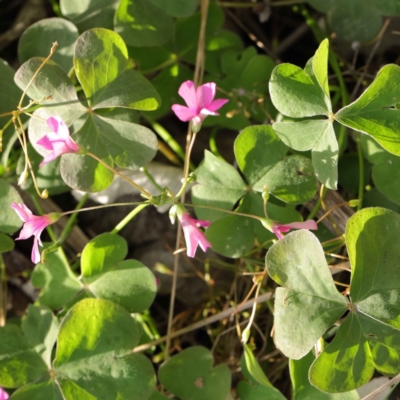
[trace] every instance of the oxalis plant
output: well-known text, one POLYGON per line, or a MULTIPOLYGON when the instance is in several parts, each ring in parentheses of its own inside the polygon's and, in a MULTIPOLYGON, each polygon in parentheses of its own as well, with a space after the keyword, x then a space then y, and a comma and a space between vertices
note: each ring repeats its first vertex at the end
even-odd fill
MULTIPOLYGON (((359 399, 356 389, 370 381, 375 372, 390 376, 400 374, 400 278, 396 272, 399 257, 400 215, 380 207, 362 208, 363 190, 349 204, 359 210, 348 220, 345 235, 323 242, 316 236, 321 220, 313 220, 321 200, 306 221, 294 207, 312 200, 319 188, 322 199, 327 189, 337 190, 339 153, 346 139, 346 128, 351 128, 359 149, 375 165, 373 175, 376 185, 397 199, 384 180, 384 170, 397 163, 400 152, 400 128, 396 106, 400 101, 400 67, 386 64, 358 99, 336 111, 328 80, 328 60, 335 62, 326 38, 303 68, 290 64, 280 64, 266 73, 269 93, 276 116, 273 124, 250 125, 241 130, 234 143, 235 166, 225 161, 217 152, 205 151, 203 161, 190 173, 191 154, 204 125, 214 118, 221 120, 232 103, 239 103, 241 94, 219 91, 228 81, 200 83, 198 78, 180 81, 176 91, 183 100, 170 107, 178 119, 189 124, 181 187, 177 191, 161 186, 145 167, 157 154, 158 140, 153 131, 118 112, 157 111, 162 104, 155 86, 133 67, 126 44, 134 45, 126 35, 123 12, 129 5, 122 0, 116 12, 116 29, 94 28, 86 30, 75 40, 72 71, 56 61, 57 43, 53 45, 47 58, 33 57, 24 62, 15 75, 5 63, 0 67, 10 80, 7 87, 10 108, 1 114, 4 153, 9 155, 15 142, 21 150, 18 186, 29 183, 43 200, 62 184, 89 194, 106 189, 117 175, 141 193, 142 201, 83 207, 85 197, 74 210, 34 215, 8 180, 0 179, 0 253, 5 253, 15 246, 10 236, 22 228, 16 241, 33 237, 31 260, 35 265, 31 282, 41 290, 38 301, 29 307, 21 321, 8 321, 0 330, 0 399, 30 400, 35 399, 137 399, 226 400, 236 396, 243 400, 286 398, 269 381, 265 368, 256 360, 254 335, 257 304, 266 301, 274 316, 272 332, 276 349, 289 359, 293 399, 359 399), (243 348, 241 361, 242 379, 231 389, 231 369, 225 364, 214 365, 213 353, 198 345, 170 355, 173 321, 174 290, 166 337, 156 338, 149 309, 155 298, 158 284, 152 271, 138 260, 126 259, 129 245, 118 232, 145 208, 168 206, 171 222, 178 224, 175 264, 183 250, 190 259, 210 249, 221 256, 242 260, 253 277, 253 285, 244 302, 238 302, 227 314, 204 325, 250 310, 246 319, 235 326, 243 348), (124 205, 134 208, 115 229, 92 238, 78 257, 70 259, 62 248, 79 213, 124 205), (325 250, 345 243, 349 257, 350 284, 340 293, 340 283, 333 280, 325 250), (145 189, 125 172, 142 168, 155 190, 145 189), (161 366, 142 353, 165 343, 161 366), (254 253, 265 255, 265 268, 255 269, 250 257, 254 253), (51 226, 64 216, 69 218, 64 229, 57 237, 51 226), (265 290, 268 277, 279 285, 273 293, 265 290), (41 233, 46 229, 52 243, 41 243, 41 233), (184 200, 189 189, 192 202, 184 200)), ((241 56, 248 69, 251 60, 267 67, 271 63, 245 50, 241 56)), ((235 57, 228 55, 224 63, 228 72, 235 57)), ((170 13, 154 0, 150 2, 161 13, 170 13)), ((245 73, 241 82, 246 87, 245 73)))

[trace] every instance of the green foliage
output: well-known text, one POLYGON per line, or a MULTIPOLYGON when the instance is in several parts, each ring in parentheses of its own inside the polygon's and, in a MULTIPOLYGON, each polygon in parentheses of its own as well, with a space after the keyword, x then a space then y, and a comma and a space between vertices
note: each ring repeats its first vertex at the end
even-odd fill
MULTIPOLYGON (((78 40, 75 48, 74 63, 76 74, 81 83, 86 96, 86 101, 91 107, 85 107, 79 100, 74 86, 66 74, 57 64, 50 62, 45 65, 29 89, 27 94, 34 99, 42 99, 50 94, 53 98, 40 101, 47 107, 37 110, 34 115, 41 119, 31 118, 29 128, 29 135, 32 143, 39 153, 47 151, 36 144, 37 140, 50 130, 43 119, 56 115, 61 116, 68 125, 76 123, 79 127, 73 137, 76 142, 111 166, 116 165, 123 168, 136 169, 150 161, 154 157, 157 147, 156 137, 149 129, 133 123, 103 116, 102 110, 112 107, 119 107, 146 110, 156 108, 159 102, 158 95, 150 84, 142 75, 131 69, 125 44, 116 33, 103 29, 94 29, 85 32, 78 40)), ((113 176, 112 172, 92 158, 68 153, 61 158, 61 174, 65 182, 71 187, 90 192, 103 190, 112 182, 113 176)), ((34 73, 42 62, 41 58, 33 58, 23 64, 16 74, 15 80, 22 89, 26 86, 34 73)))
POLYGON ((154 390, 155 382, 154 371, 150 361, 141 354, 133 354, 131 350, 138 344, 140 336, 140 329, 136 322, 125 309, 109 301, 94 299, 85 299, 73 307, 64 318, 57 341, 57 351, 54 366, 57 379, 66 399, 69 400, 78 399, 119 398, 123 399, 136 398, 147 399, 154 390))
POLYGON ((343 393, 327 393, 321 391, 309 383, 308 371, 315 358, 311 351, 302 358, 298 360, 291 359, 289 363, 291 380, 293 387, 294 400, 359 400, 359 396, 355 390, 343 393))
POLYGON ((353 272, 350 289, 350 302, 337 292, 327 268, 322 248, 313 235, 307 231, 300 231, 289 234, 271 248, 266 257, 266 264, 269 274, 276 282, 285 287, 277 289, 275 301, 275 326, 276 344, 286 355, 294 359, 299 359, 304 356, 323 333, 348 309, 350 312, 338 330, 337 335, 312 365, 310 371, 310 382, 322 391, 335 393, 349 391, 369 381, 375 369, 387 374, 397 374, 400 370, 397 354, 400 346, 400 330, 398 307, 399 283, 396 277, 396 261, 400 255, 397 240, 399 234, 400 216, 394 212, 380 208, 371 208, 362 210, 349 219, 346 230, 346 241, 353 272), (296 319, 296 327, 292 324, 296 319))
POLYGON ((230 388, 230 380, 231 380, 229 368, 224 364, 213 367, 214 362, 212 354, 205 348, 198 346, 193 346, 181 352, 164 363, 159 370, 159 379, 165 388, 183 400, 225 399, 228 395, 230 388))
POLYGON ((142 312, 152 304, 156 293, 156 283, 153 273, 141 263, 135 260, 123 260, 127 254, 127 244, 123 238, 115 234, 105 233, 91 240, 84 248, 81 259, 82 279, 78 280, 67 265, 64 258, 55 252, 47 254, 45 264, 39 264, 35 269, 32 276, 32 282, 34 286, 42 289, 40 296, 40 302, 55 310, 70 302, 84 290, 88 296, 110 300, 124 307, 131 312, 142 312))
POLYGON ((18 55, 21 64, 34 57, 47 57, 54 41, 58 43, 57 51, 52 57, 53 61, 58 64, 68 73, 73 65, 73 56, 75 43, 79 36, 77 28, 73 23, 61 18, 51 18, 37 21, 27 29, 21 37, 18 43, 18 55))
MULTIPOLYGON (((310 200, 316 192, 316 182, 310 160, 300 155, 286 156, 287 148, 279 139, 270 126, 261 125, 249 127, 242 131, 235 141, 234 149, 239 168, 244 175, 245 181, 231 165, 221 160, 209 152, 205 151, 205 158, 195 172, 196 178, 198 184, 192 188, 192 203, 229 210, 240 200, 240 204, 236 211, 244 213, 265 217, 263 208, 262 197, 256 192, 263 192, 264 188, 280 200, 290 203, 299 203, 310 200)), ((213 222, 206 232, 206 236, 212 244, 215 251, 226 256, 237 258, 252 249, 255 235, 261 243, 273 238, 272 234, 264 229, 260 222, 254 219, 233 215, 227 215, 220 211, 198 207, 194 209, 199 218, 209 220, 213 222)), ((267 208, 269 217, 282 223, 302 220, 300 216, 293 210, 268 203, 267 208)))
POLYGON ((284 400, 285 398, 277 389, 272 386, 255 357, 249 345, 244 345, 244 353, 241 360, 241 365, 242 371, 248 381, 240 380, 238 387, 238 393, 241 400, 256 400, 262 398, 273 400, 284 400))
POLYGON ((328 49, 329 43, 326 38, 320 45, 313 58, 308 61, 304 70, 291 64, 281 64, 274 69, 269 85, 270 93, 273 104, 283 115, 292 118, 303 118, 298 121, 286 120, 274 123, 273 128, 283 142, 290 147, 298 151, 312 150, 312 163, 319 181, 327 187, 336 190, 337 179, 338 145, 333 126, 333 117, 327 75, 328 49), (320 116, 324 116, 328 119, 315 119, 320 116))
POLYGON ((81 33, 92 28, 99 27, 111 29, 113 28, 113 19, 119 0, 96 0, 92 1, 70 0, 60 0, 60 6, 62 14, 73 22, 79 29, 81 33))
POLYGON ((22 226, 22 222, 18 216, 12 208, 11 210, 11 204, 14 202, 19 204, 22 203, 22 200, 16 189, 3 179, 0 179, 0 208, 2 211, 0 214, 0 232, 8 233, 11 234, 15 232, 22 226))
POLYGON ((378 35, 382 25, 382 15, 389 16, 395 16, 400 15, 400 8, 399 3, 395 0, 373 0, 366 2, 362 0, 354 0, 350 2, 346 0, 307 0, 310 5, 319 11, 324 12, 328 12, 328 14, 332 29, 337 35, 349 41, 360 41, 362 42, 371 40, 378 35))

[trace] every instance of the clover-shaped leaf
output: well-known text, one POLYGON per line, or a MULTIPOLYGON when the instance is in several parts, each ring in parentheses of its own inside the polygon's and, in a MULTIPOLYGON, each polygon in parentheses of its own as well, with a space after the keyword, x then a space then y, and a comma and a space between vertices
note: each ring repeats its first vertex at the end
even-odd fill
MULTIPOLYGON (((279 199, 285 202, 297 204, 310 200, 316 192, 316 181, 311 163, 307 158, 297 155, 285 157, 287 148, 279 139, 271 127, 267 125, 249 127, 243 130, 237 138, 234 147, 238 165, 245 178, 245 182, 233 167, 206 150, 204 160, 195 172, 198 185, 192 189, 192 197, 194 204, 208 205, 220 208, 229 209, 248 191, 262 192, 266 190, 279 199)), ((209 219, 214 220, 222 216, 221 212, 197 208, 196 213, 202 219, 209 219)))
POLYGON ((322 248, 314 235, 306 231, 300 231, 289 234, 271 248, 266 257, 266 265, 271 277, 285 288, 277 288, 275 304, 275 329, 277 346, 288 356, 295 359, 300 358, 308 352, 319 337, 349 309, 349 314, 341 325, 336 336, 310 367, 310 382, 319 389, 326 392, 344 392, 356 388, 369 381, 375 369, 385 374, 396 374, 400 372, 398 354, 400 350, 400 321, 399 314, 400 279, 397 272, 397 261, 400 256, 400 249, 397 242, 400 231, 400 214, 381 208, 368 208, 360 211, 349 219, 346 229, 346 242, 352 268, 352 275, 350 289, 350 302, 337 292, 327 268, 322 248))
POLYGON ((124 260, 127 253, 127 245, 125 240, 120 236, 113 234, 106 233, 98 236, 87 244, 82 253, 82 259, 81 263, 82 273, 82 281, 91 293, 93 293, 96 297, 111 300, 125 307, 131 312, 141 312, 150 307, 155 297, 156 291, 156 283, 154 275, 148 268, 138 261, 134 260, 124 260))
POLYGON ((213 367, 214 361, 213 357, 210 351, 203 347, 195 346, 184 350, 164 363, 159 370, 159 378, 164 387, 182 400, 226 399, 230 389, 231 374, 227 365, 223 364, 213 367))
MULTIPOLYGON (((149 82, 139 73, 133 70, 130 64, 126 47, 122 39, 114 32, 99 28, 87 31, 79 37, 75 48, 74 63, 76 74, 86 95, 85 106, 80 102, 74 86, 64 71, 56 64, 50 61, 42 69, 28 91, 28 95, 33 99, 38 100, 43 107, 36 111, 34 115, 40 118, 31 118, 29 126, 29 134, 32 144, 39 153, 44 154, 45 150, 36 144, 38 140, 49 131, 45 121, 49 116, 60 115, 75 133, 71 136, 76 142, 112 167, 116 165, 123 168, 136 169, 150 161, 157 151, 157 138, 148 128, 114 117, 107 118, 106 110, 115 107, 132 109, 149 110, 157 108, 159 101, 158 95, 149 82)), ((62 156, 61 173, 64 180, 69 186, 88 192, 102 191, 112 182, 113 173, 103 165, 91 157, 67 154, 62 156)), ((33 58, 23 64, 16 74, 15 79, 20 88, 25 88, 43 60, 39 58, 33 58)))
POLYGON ((91 240, 85 247, 82 253, 81 262, 82 277, 79 281, 63 258, 55 252, 46 255, 46 264, 38 264, 33 273, 32 282, 35 287, 42 288, 39 299, 41 303, 55 309, 59 309, 75 298, 79 293, 84 291, 90 296, 110 300, 124 307, 131 312, 142 312, 152 304, 156 293, 156 283, 154 275, 148 268, 138 261, 134 260, 124 260, 127 254, 127 242, 121 237, 115 234, 105 233, 91 240), (62 284, 53 284, 61 280, 62 284))
POLYGON ((83 288, 82 284, 71 270, 66 260, 59 251, 54 251, 46 255, 46 262, 37 264, 31 276, 32 285, 36 288, 41 288, 39 299, 40 304, 44 305, 54 310, 60 309, 75 297, 83 288))
POLYGON ((67 314, 62 323, 57 343, 57 351, 54 366, 54 373, 66 399, 75 400, 79 398, 96 399, 104 398, 111 399, 130 399, 134 398, 147 399, 154 390, 155 382, 155 374, 151 363, 144 355, 132 353, 132 349, 138 344, 140 336, 140 328, 137 323, 125 309, 109 301, 96 299, 85 299, 74 306, 67 314))
POLYGON ((393 108, 394 105, 400 102, 400 67, 394 64, 390 64, 383 67, 378 73, 374 81, 356 101, 338 111, 335 116, 335 119, 342 124, 360 132, 366 133, 371 136, 387 151, 397 156, 400 156, 400 124, 399 122, 400 110, 393 108))
POLYGON ((301 151, 312 150, 312 163, 318 178, 326 187, 336 189, 337 181, 337 171, 338 145, 333 127, 333 117, 327 75, 327 67, 329 48, 329 43, 326 38, 320 45, 313 58, 308 61, 304 70, 292 64, 280 64, 273 71, 269 85, 272 102, 277 109, 284 115, 291 118, 302 118, 302 121, 288 120, 273 123, 273 128, 284 143, 295 150, 301 151), (325 115, 325 119, 315 118, 325 115))
POLYGON ((276 346, 287 356, 294 359, 302 358, 333 323, 337 321, 346 310, 348 303, 347 299, 337 291, 328 268, 322 248, 317 238, 307 230, 301 230, 289 234, 272 246, 266 255, 266 266, 270 277, 283 287, 277 289, 275 296, 275 338, 276 346))
POLYGON ((51 354, 58 332, 58 321, 47 307, 39 307, 30 305, 28 311, 22 322, 21 328, 15 325, 10 324, 0 329, 0 385, 7 388, 16 388, 36 380, 47 380, 50 378, 48 370, 51 366, 51 354))
POLYGON ((176 17, 187 17, 194 13, 199 3, 199 0, 150 0, 150 2, 165 11, 169 15, 176 17))
POLYGON ((307 0, 310 5, 319 11, 324 12, 328 12, 328 17, 333 31, 339 36, 350 41, 360 41, 362 42, 370 40, 377 36, 382 26, 382 15, 389 16, 393 16, 400 15, 400 10, 399 3, 395 0, 371 0, 367 2, 363 0, 353 0, 350 2, 346 0, 307 0))

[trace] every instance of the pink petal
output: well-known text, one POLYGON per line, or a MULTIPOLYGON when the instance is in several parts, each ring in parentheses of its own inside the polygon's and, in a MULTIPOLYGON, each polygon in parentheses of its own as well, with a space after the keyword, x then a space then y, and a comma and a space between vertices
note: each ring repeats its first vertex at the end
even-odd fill
POLYGON ((204 108, 208 108, 208 106, 212 103, 215 96, 216 90, 216 84, 212 82, 204 84, 197 88, 196 93, 197 105, 197 109, 198 111, 204 108))
POLYGON ((315 221, 313 220, 306 220, 308 221, 300 222, 295 222, 287 224, 281 225, 284 227, 298 229, 318 230, 318 227, 315 221))
POLYGON ((186 122, 190 120, 195 117, 196 114, 189 108, 178 104, 174 104, 171 108, 179 119, 184 122, 186 122))
POLYGON ((48 118, 46 122, 50 129, 56 133, 61 138, 66 138, 70 136, 69 130, 67 126, 61 117, 55 116, 53 116, 48 118))
POLYGON ((34 238, 34 243, 32 248, 31 257, 31 261, 35 264, 39 263, 41 258, 40 255, 40 253, 38 245, 39 238, 36 235, 34 238))
POLYGON ((33 215, 31 211, 25 204, 18 204, 14 202, 13 202, 11 206, 16 212, 22 221, 27 222, 30 220, 32 215, 33 215))
POLYGON ((196 225, 199 226, 204 227, 206 228, 210 226, 211 222, 206 220, 194 220, 196 221, 196 225))
POLYGON ((0 387, 0 400, 7 400, 9 399, 9 395, 8 394, 4 389, 0 387))
POLYGON ((51 153, 45 156, 45 158, 43 160, 39 165, 39 167, 41 167, 51 161, 55 160, 56 158, 55 154, 54 153, 54 152, 51 153))
POLYGON ((49 139, 47 135, 46 135, 39 140, 36 143, 41 146, 47 150, 52 150, 53 146, 52 147, 52 143, 49 139))
POLYGON ((178 94, 183 98, 187 105, 192 111, 196 112, 197 108, 196 92, 194 84, 192 81, 188 80, 188 81, 183 82, 178 91, 178 94))
POLYGON ((215 99, 211 104, 207 106, 207 110, 213 112, 217 111, 219 109, 229 101, 228 99, 215 99))
POLYGON ((278 227, 277 225, 276 227, 272 227, 272 230, 275 235, 276 235, 279 240, 283 238, 284 237, 281 232, 279 228, 278 227))

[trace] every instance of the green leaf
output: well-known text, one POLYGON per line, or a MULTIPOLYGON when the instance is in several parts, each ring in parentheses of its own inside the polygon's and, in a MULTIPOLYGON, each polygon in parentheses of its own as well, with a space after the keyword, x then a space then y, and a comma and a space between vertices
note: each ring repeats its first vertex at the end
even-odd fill
POLYGON ((400 283, 396 265, 400 255, 397 239, 400 232, 400 215, 382 208, 370 208, 361 210, 349 219, 346 229, 346 240, 352 269, 350 314, 341 326, 334 340, 313 364, 310 371, 310 378, 313 384, 322 390, 332 392, 351 390, 368 381, 373 374, 375 368, 384 373, 395 374, 400 373, 400 364, 398 356, 400 349, 400 326, 399 309, 400 283))
POLYGON ((0 233, 0 253, 5 253, 13 250, 15 245, 14 240, 7 235, 1 232, 0 233))
POLYGON ((16 213, 12 208, 11 210, 11 204, 14 202, 19 204, 23 202, 20 196, 15 188, 10 185, 6 180, 0 179, 0 208, 2 211, 0 214, 0 231, 2 232, 11 234, 17 231, 21 227, 23 223, 16 213))
POLYGON ((79 291, 83 289, 83 286, 71 270, 65 259, 58 250, 46 255, 46 260, 45 264, 37 264, 32 274, 31 279, 32 285, 36 288, 40 288, 39 300, 40 304, 47 306, 53 310, 59 309, 65 305, 77 295, 79 291))
POLYGON ((158 46, 168 42, 172 34, 174 25, 172 17, 166 13, 167 9, 171 4, 171 1, 168 1, 169 5, 164 1, 160 8, 153 4, 156 1, 136 0, 121 0, 114 19, 114 30, 119 33, 128 45, 140 47, 147 46, 158 46))
POLYGON ((265 374, 254 355, 250 347, 246 344, 244 347, 244 358, 247 371, 257 383, 266 387, 273 387, 268 379, 265 374))
POLYGON ((312 60, 312 70, 319 85, 321 87, 328 99, 330 99, 329 87, 327 71, 328 69, 329 43, 329 39, 324 39, 320 44, 312 60))
POLYGON ((121 237, 114 234, 106 233, 96 237, 87 244, 82 253, 81 267, 84 284, 96 297, 111 300, 127 309, 131 312, 141 312, 150 307, 156 295, 156 284, 154 275, 148 268, 138 261, 134 260, 129 260, 123 261, 127 253, 127 245, 125 240, 121 237))
POLYGON ((238 258, 249 251, 250 251, 254 244, 254 230, 252 222, 249 218, 241 217, 243 216, 228 215, 213 222, 206 231, 206 237, 212 245, 212 249, 218 253, 227 257, 238 258))
POLYGON ((69 0, 60 0, 60 5, 62 14, 73 22, 79 29, 82 32, 95 27, 99 27, 113 29, 113 18, 118 4, 118 0, 99 0, 93 1, 69 0))
POLYGON ((374 182, 377 189, 389 199, 397 204, 400 204, 400 189, 398 185, 394 184, 394 182, 397 182, 400 177, 400 158, 395 158, 397 159, 387 161, 374 166, 372 170, 372 178, 374 182))
POLYGON ((290 233, 273 245, 268 252, 266 258, 266 267, 272 279, 284 287, 276 289, 275 300, 275 342, 277 347, 287 356, 294 359, 299 359, 309 352, 316 342, 335 321, 346 311, 348 302, 346 298, 339 294, 332 280, 331 275, 327 266, 323 250, 317 238, 311 232, 304 230, 290 233))
POLYGON ((374 81, 355 102, 343 108, 335 114, 335 119, 341 123, 357 131, 366 133, 373 137, 384 149, 393 154, 399 156, 400 154, 400 125, 399 120, 400 110, 391 108, 400 101, 400 67, 394 64, 390 64, 383 67, 378 73, 374 81))
MULTIPOLYGON (((262 226, 261 222, 253 218, 236 215, 227 215, 215 221, 206 229, 206 236, 212 245, 213 250, 225 256, 235 258, 241 257, 253 248, 255 241, 255 235, 261 244, 275 238, 275 235, 270 232, 262 226)), ((243 197, 237 211, 245 214, 254 215, 265 217, 263 207, 263 201, 260 195, 253 192, 249 192, 243 197)), ((301 216, 295 211, 288 208, 279 207, 269 202, 267 204, 267 211, 270 218, 281 223, 287 223, 295 221, 301 221, 301 216)))
POLYGON ((312 163, 318 179, 323 185, 330 189, 337 190, 338 170, 337 166, 338 164, 339 148, 334 129, 333 124, 329 122, 327 126, 327 129, 312 149, 312 163))
POLYGON ((68 73, 73 65, 73 56, 75 43, 79 35, 78 30, 74 24, 62 18, 49 18, 38 21, 27 28, 18 42, 18 53, 20 64, 34 57, 47 57, 54 42, 58 42, 58 46, 52 57, 53 61, 58 64, 68 73))
MULTIPOLYGON (((238 199, 245 194, 246 187, 242 179, 237 171, 234 167, 218 158, 208 151, 205 151, 204 159, 195 172, 197 185, 192 188, 192 200, 195 205, 197 204, 230 210, 238 199)), ((227 215, 221 212, 207 209, 195 208, 196 213, 199 218, 212 221, 227 215)))
POLYGON ((0 386, 8 388, 16 388, 38 379, 42 379, 49 378, 48 367, 18 326, 9 324, 4 327, 0 328, 0 386))
POLYGON ((27 314, 23 317, 21 325, 22 330, 33 348, 38 353, 49 368, 51 368, 51 359, 52 351, 56 341, 59 329, 59 321, 47 307, 29 305, 28 308, 27 314))
POLYGON ((325 99, 325 93, 314 76, 309 75, 310 71, 306 71, 292 64, 284 63, 279 65, 273 70, 269 86, 270 93, 273 104, 281 113, 289 117, 296 118, 301 118, 319 115, 329 115, 330 109, 327 105, 325 99))
POLYGON ((275 400, 283 400, 286 398, 276 389, 263 386, 244 381, 240 381, 238 385, 237 390, 239 396, 241 400, 258 400, 262 399, 275 400))
POLYGON ((310 382, 315 386, 323 391, 336 392, 344 392, 362 385, 368 382, 372 377, 374 370, 374 366, 367 340, 357 317, 351 312, 342 325, 333 341, 315 361, 310 370, 310 382))
POLYGON ((244 345, 244 352, 241 358, 240 364, 243 374, 249 381, 240 381, 237 388, 238 394, 241 400, 257 400, 261 399, 278 400, 282 400, 286 398, 270 383, 253 354, 249 345, 244 345))
POLYGON ((239 167, 247 179, 250 185, 254 185, 286 155, 287 149, 285 145, 281 142, 270 125, 254 125, 245 129, 239 134, 234 143, 235 156, 239 167))
POLYGON ((198 346, 194 346, 180 352, 162 365, 159 370, 159 379, 165 388, 183 400, 226 399, 229 393, 230 389, 231 374, 227 365, 222 364, 213 368, 214 360, 210 351, 203 347, 198 346))
MULTIPOLYGON (((0 58, 0 82, 2 90, 0 92, 0 114, 12 111, 16 109, 22 94, 21 90, 14 84, 13 78, 15 71, 11 68, 7 62, 0 58)), ((0 130, 11 118, 11 116, 4 116, 0 118, 0 130)))
POLYGON ((336 0, 307 0, 307 1, 310 5, 316 9, 321 12, 326 12, 330 10, 335 4, 338 1, 336 0))
MULTIPOLYGON (((101 116, 86 108, 79 102, 74 86, 65 73, 58 65, 50 62, 43 67, 27 94, 34 99, 40 99, 51 94, 53 99, 40 101, 45 107, 35 111, 34 115, 40 118, 31 118, 29 128, 30 141, 41 155, 48 152, 36 144, 41 137, 50 131, 45 122, 47 118, 53 115, 60 115, 68 126, 79 131, 72 135, 75 141, 93 153, 113 168, 114 162, 118 167, 135 169, 149 162, 155 155, 157 148, 157 139, 149 129, 129 122, 106 118, 108 114, 100 109, 96 109, 101 116)), ((125 44, 117 34, 103 29, 85 32, 78 40, 75 57, 78 78, 89 68, 87 75, 96 81, 96 85, 92 87, 91 82, 82 81, 87 84, 87 96, 93 96, 97 103, 94 107, 111 107, 146 108, 153 101, 145 96, 157 95, 151 85, 139 74, 128 68, 125 44), (116 86, 121 77, 130 80, 134 87, 124 84, 124 89, 115 94, 116 86), (114 49, 116 57, 99 53, 99 47, 103 42, 110 52, 114 49), (96 62, 96 67, 90 64, 96 62)), ((61 175, 65 182, 72 187, 89 193, 105 189, 113 181, 114 173, 90 157, 67 154, 62 156, 61 165, 61 175)), ((15 79, 20 87, 25 87, 43 60, 35 58, 25 63, 17 72, 15 79)))
POLYGON ((34 383, 24 386, 12 394, 11 400, 44 400, 42 399, 51 400, 63 400, 64 398, 61 393, 60 389, 56 383, 51 380, 48 380, 43 382, 38 383, 34 383))
POLYGON ((169 398, 157 391, 155 391, 149 399, 150 400, 168 400, 169 398))
POLYGON ((56 377, 66 400, 87 399, 147 399, 151 395, 155 388, 156 379, 151 362, 144 356, 140 354, 133 354, 132 349, 138 344, 140 336, 140 329, 136 322, 125 309, 109 301, 96 299, 85 299, 74 306, 68 313, 63 321, 58 338, 56 358, 54 364, 56 377))
POLYGON ((309 159, 300 155, 294 155, 285 158, 279 162, 262 177, 254 186, 254 190, 262 192, 266 186, 269 192, 284 202, 298 204, 304 203, 313 198, 317 190, 317 181, 314 175, 314 170, 309 159))
POLYGON ((352 391, 343 393, 326 393, 319 390, 309 383, 308 371, 315 358, 311 351, 309 353, 299 360, 290 360, 289 363, 291 380, 293 387, 294 399, 297 400, 359 400, 359 396, 356 391, 352 391))
POLYGON ((357 41, 364 42, 372 39, 378 35, 382 25, 382 15, 373 5, 362 0, 353 0, 351 3, 346 0, 338 0, 335 5, 331 13, 330 18, 331 24, 338 36, 350 41, 357 41))
POLYGON ((128 51, 122 38, 115 32, 100 28, 96 28, 85 32, 80 36, 76 44, 75 50, 74 63, 76 74, 88 99, 91 109, 115 107, 125 107, 143 110, 155 110, 159 105, 160 101, 157 93, 149 82, 139 73, 133 70, 128 59, 128 51))
POLYGON ((189 16, 193 14, 198 6, 200 0, 150 0, 151 3, 163 10, 169 15, 180 18, 189 16))

